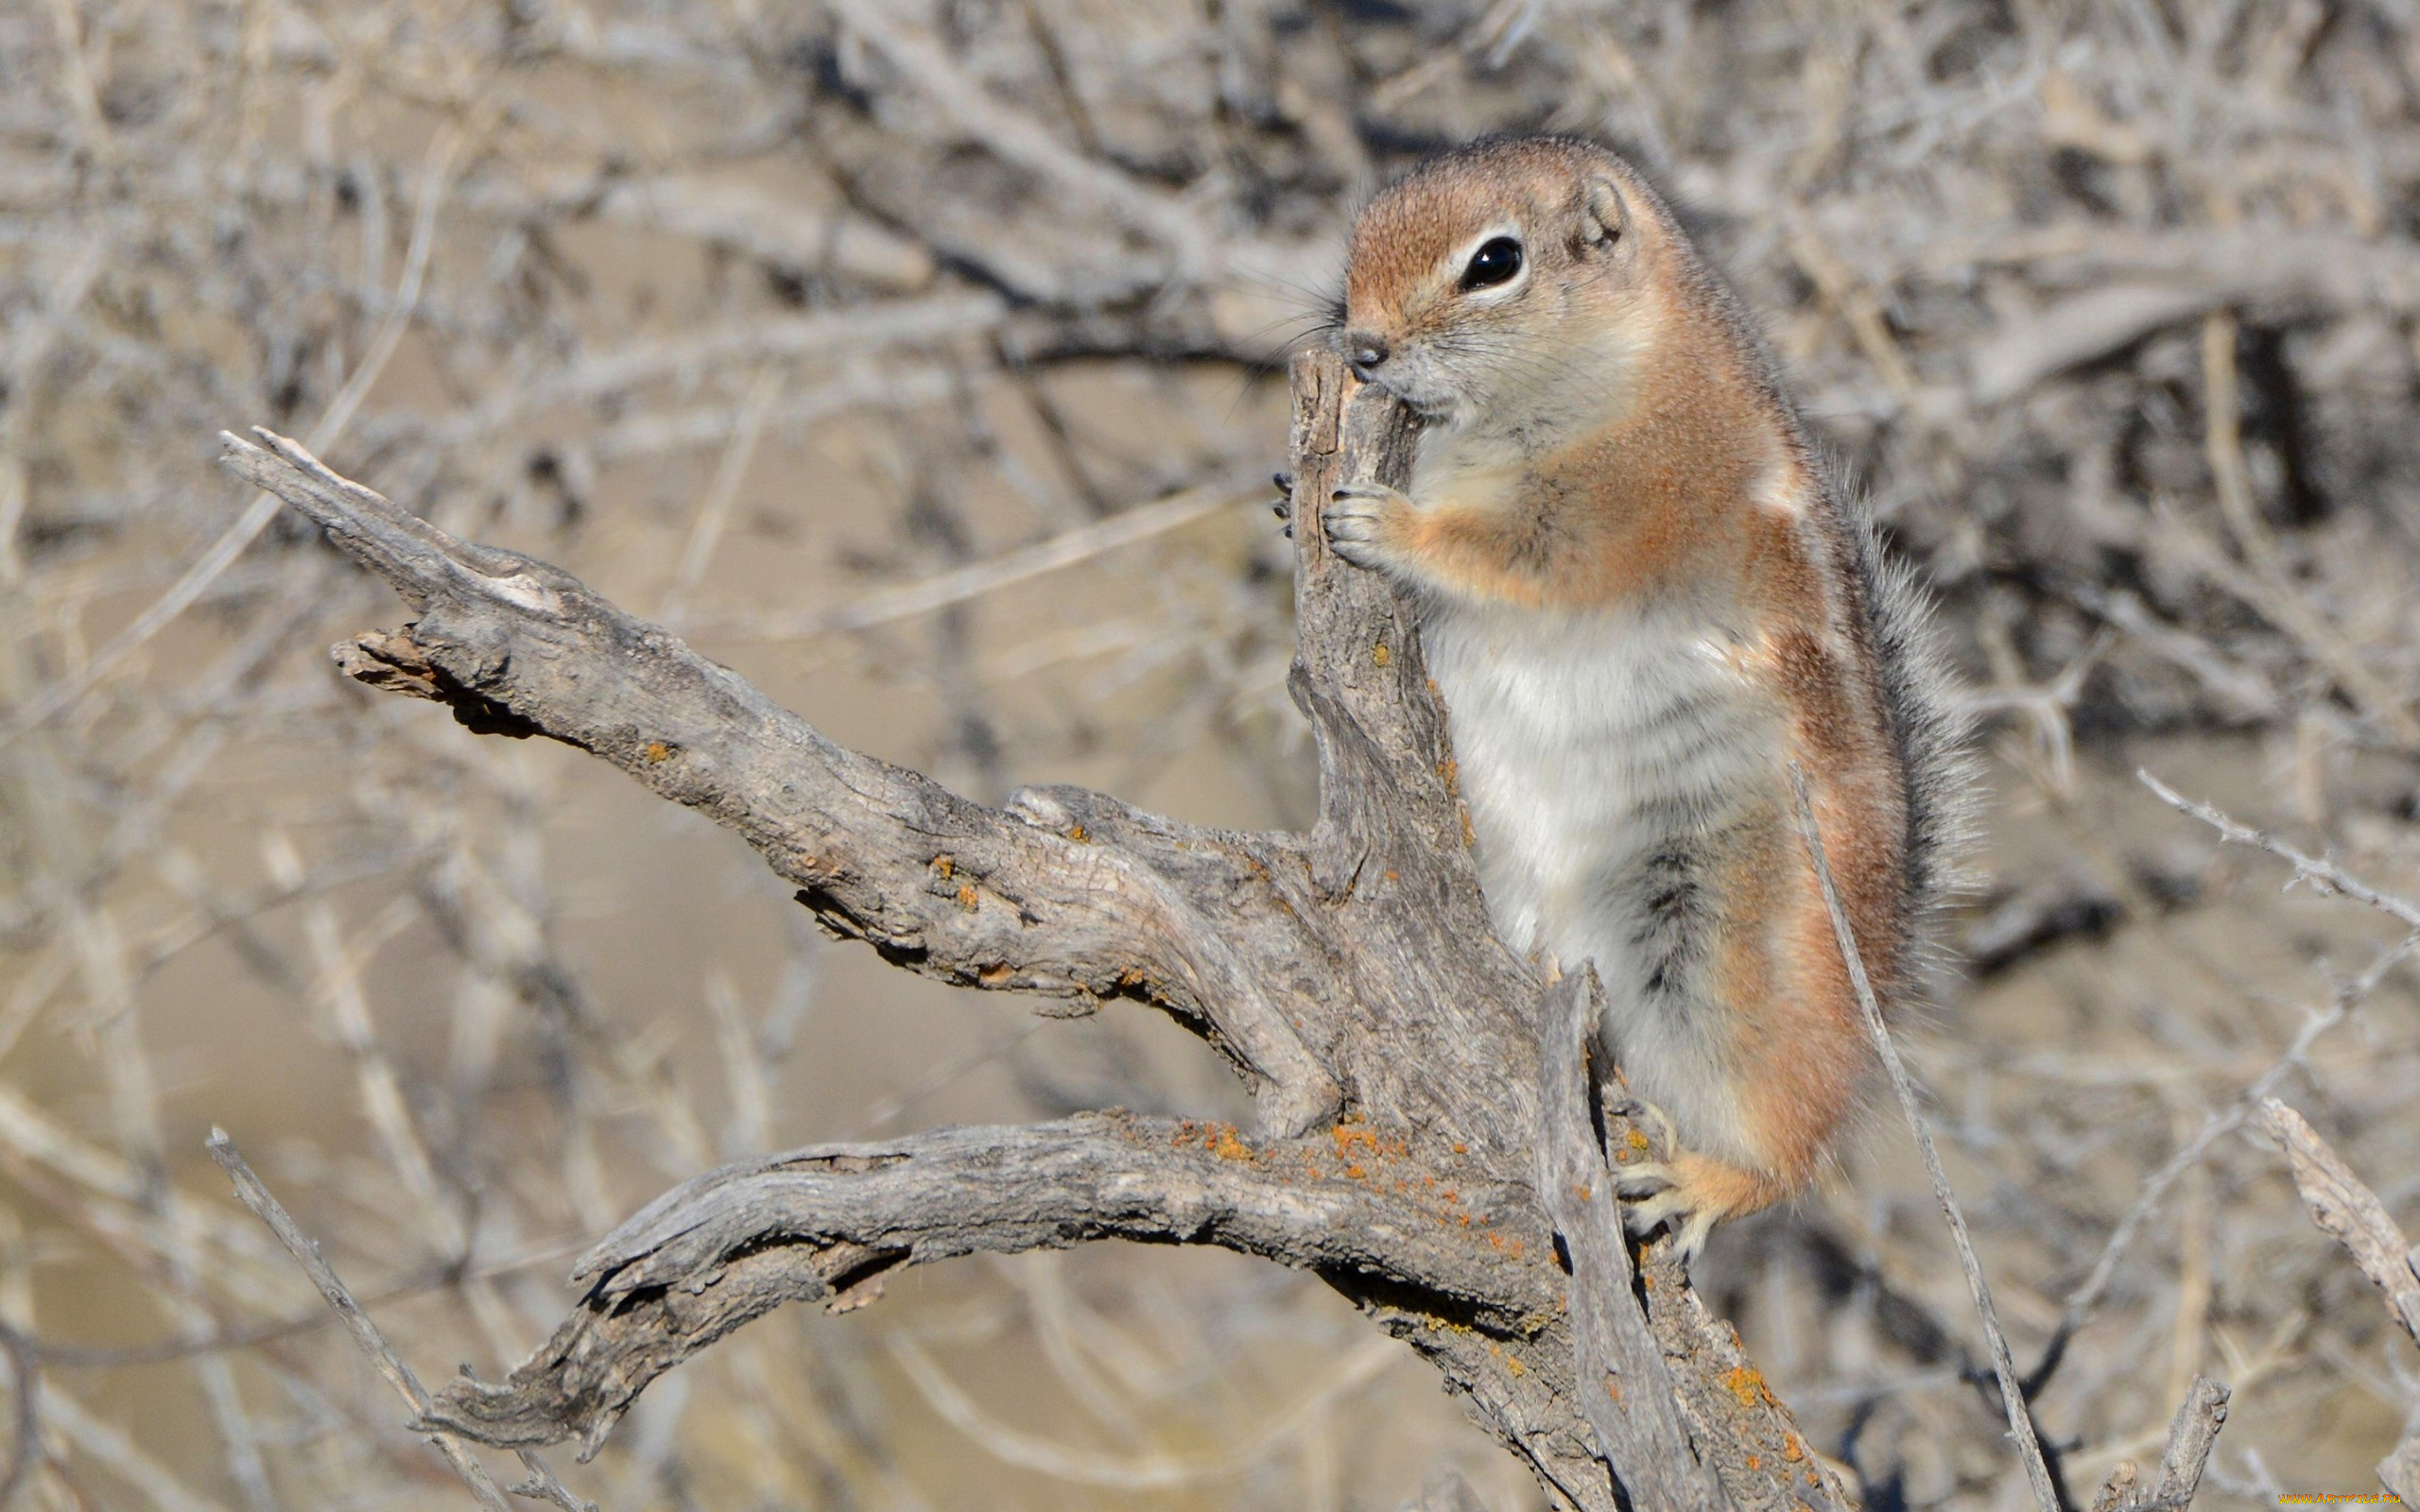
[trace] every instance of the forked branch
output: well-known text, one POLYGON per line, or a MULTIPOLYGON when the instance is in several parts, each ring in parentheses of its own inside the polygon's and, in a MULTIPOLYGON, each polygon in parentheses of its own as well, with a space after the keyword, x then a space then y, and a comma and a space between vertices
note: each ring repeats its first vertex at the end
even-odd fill
POLYGON ((1260 1132, 1103 1114, 1024 1128, 936 1131, 881 1144, 815 1148, 741 1164, 667 1193, 581 1262, 582 1299, 548 1345, 497 1385, 458 1380, 436 1395, 427 1423, 498 1445, 600 1439, 650 1379, 786 1299, 856 1306, 897 1265, 1108 1238, 1220 1246, 1316 1273, 1432 1362, 1474 1413, 1571 1506, 1597 1512, 1631 1505, 1830 1509, 1844 1500, 1738 1348, 1658 1246, 1643 1251, 1645 1310, 1609 1198, 1606 1159, 1578 1055, 1586 1005, 1495 939, 1479 895, 1442 708, 1424 668, 1413 613, 1380 578, 1335 559, 1319 532, 1320 507, 1342 480, 1405 483, 1415 428, 1403 408, 1315 352, 1294 364, 1298 655, 1291 684, 1322 753, 1321 819, 1308 836, 1185 828, 1080 788, 1028 789, 996 810, 964 800, 917 774, 839 748, 742 680, 542 562, 455 540, 273 436, 225 441, 232 470, 292 502, 420 610, 412 625, 337 647, 338 664, 365 683, 444 702, 472 729, 568 741, 743 834, 826 923, 907 968, 970 986, 1154 1002, 1222 1050, 1253 1084, 1260 1132))

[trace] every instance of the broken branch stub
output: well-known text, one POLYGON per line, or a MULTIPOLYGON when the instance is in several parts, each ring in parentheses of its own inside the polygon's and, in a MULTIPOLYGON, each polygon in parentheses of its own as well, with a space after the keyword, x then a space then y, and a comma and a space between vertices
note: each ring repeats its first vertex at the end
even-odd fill
MULTIPOLYGON (((2284 1149, 2293 1179, 2315 1225, 2338 1242, 2383 1296, 2390 1316, 2416 1342, 2420 1342, 2420 1246, 2414 1246, 2374 1192, 2303 1116, 2278 1098, 2263 1098, 2256 1114, 2260 1124, 2284 1149)), ((2387 1490, 2407 1503, 2420 1501, 2420 1435, 2410 1437, 2377 1466, 2377 1476, 2387 1490)))
POLYGON ((2416 1342, 2420 1342, 2420 1271, 2415 1271, 2415 1249, 2378 1198, 2307 1120, 2283 1101, 2271 1096, 2262 1100, 2256 1116, 2262 1126, 2283 1147, 2295 1184, 2318 1228, 2338 1241, 2385 1297, 2391 1317, 2416 1342))
POLYGON ((275 437, 224 438, 230 469, 294 504, 420 610, 416 622, 339 647, 338 664, 364 683, 445 703, 473 729, 555 738, 600 755, 659 795, 700 810, 749 840, 825 924, 907 969, 967 986, 1151 1003, 1224 1053, 1253 1088, 1260 1130, 1101 1114, 1018 1128, 934 1131, 882 1144, 818 1147, 732 1166, 664 1194, 579 1263, 582 1297, 549 1343, 497 1383, 458 1379, 435 1395, 428 1423, 502 1446, 581 1438, 591 1451, 652 1378, 783 1301, 870 1302, 889 1269, 968 1253, 1063 1246, 1099 1238, 1219 1246, 1316 1273, 1438 1367, 1449 1388, 1570 1507, 1607 1512, 1620 1504, 1836 1507, 1841 1499, 1808 1466, 1796 1427, 1668 1257, 1649 1248, 1650 1338, 1612 1208, 1542 1204, 1539 1186, 1605 1167, 1576 1057, 1585 1015, 1492 935, 1480 897, 1442 708, 1420 656, 1415 611, 1382 580, 1328 554, 1319 513, 1340 480, 1406 483, 1416 427, 1403 408, 1317 352, 1294 361, 1298 654, 1290 686, 1314 729, 1322 764, 1321 818, 1309 836, 1187 827, 1082 788, 1028 788, 996 810, 961 799, 921 775, 839 747, 745 681, 543 562, 457 541, 275 437), (1646 1398, 1610 1414, 1582 1400, 1610 1368, 1646 1398), (1552 1023, 1556 1081, 1542 1103, 1541 1026, 1552 1023), (1587 1261, 1574 1282, 1556 1261, 1556 1228, 1587 1261))

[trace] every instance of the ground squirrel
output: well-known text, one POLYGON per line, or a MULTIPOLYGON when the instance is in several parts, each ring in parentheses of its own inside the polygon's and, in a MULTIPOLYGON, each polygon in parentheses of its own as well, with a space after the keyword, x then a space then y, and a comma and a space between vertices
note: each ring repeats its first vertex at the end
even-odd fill
POLYGON ((1806 1184, 1864 1098, 1874 1056, 1795 819, 1789 766, 1801 766, 1860 951, 1886 1005, 1908 997, 1969 779, 1919 593, 1880 553, 1867 517, 1827 475, 1748 319, 1655 192, 1618 156, 1577 139, 1539 137, 1482 143, 1428 162, 1374 199, 1354 226, 1338 343, 1356 373, 1402 399, 1426 421, 1408 493, 1374 486, 1340 488, 1322 523, 1337 555, 1392 578, 1419 602, 1426 657, 1443 697, 1490 915, 1510 945, 1597 967, 1606 994, 1603 1036, 1634 1095, 1660 1110, 1674 1138, 1670 1160, 1622 1171, 1634 1228, 1672 1223, 1691 1254, 1716 1221, 1772 1204, 1806 1184))

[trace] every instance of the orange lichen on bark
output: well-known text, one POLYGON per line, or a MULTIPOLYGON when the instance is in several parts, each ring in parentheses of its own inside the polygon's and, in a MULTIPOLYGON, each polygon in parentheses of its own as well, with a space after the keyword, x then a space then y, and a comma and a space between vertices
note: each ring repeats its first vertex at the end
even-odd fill
POLYGON ((1772 1399, 1761 1374, 1750 1366, 1742 1366, 1730 1370, 1722 1378, 1722 1383, 1745 1408, 1754 1408, 1761 1402, 1770 1402, 1772 1399))

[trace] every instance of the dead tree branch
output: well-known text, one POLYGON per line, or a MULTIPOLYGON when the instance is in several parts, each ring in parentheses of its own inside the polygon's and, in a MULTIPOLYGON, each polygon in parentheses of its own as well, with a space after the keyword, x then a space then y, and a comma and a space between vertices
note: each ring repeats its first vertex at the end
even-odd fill
POLYGON ((2377 1196, 2300 1114, 2278 1099, 2265 1098, 2258 1112, 2262 1127, 2283 1146, 2296 1185, 2319 1228, 2340 1243, 2384 1297, 2395 1323, 2420 1343, 2420 1270, 2416 1270, 2414 1247, 2377 1196))
MULTIPOLYGON (((955 982, 1089 1001, 1120 994, 1154 1003, 1224 1052, 1254 1087, 1261 1132, 1100 1115, 1017 1129, 941 1131, 886 1144, 818 1148, 734 1167, 667 1194, 582 1261, 585 1296, 552 1341, 500 1385, 449 1384, 426 1420, 500 1445, 600 1438, 648 1380, 784 1299, 856 1305, 891 1267, 976 1251, 1063 1246, 1098 1237, 1222 1246, 1317 1273, 1429 1359, 1486 1425, 1571 1506, 1601 1512, 1618 1505, 1841 1506, 1789 1416, 1667 1255, 1648 1251, 1645 1331, 1610 1211, 1539 1200, 1542 981, 1493 936, 1479 897, 1441 707, 1426 675, 1411 611, 1384 582, 1332 557, 1316 522, 1339 481, 1406 477, 1414 430, 1402 409, 1318 352, 1294 365, 1298 654, 1289 686, 1311 723, 1322 766, 1320 819, 1307 836, 1183 827, 1080 788, 1026 789, 997 810, 959 799, 920 775, 840 748, 739 679, 537 560, 457 541, 275 437, 225 441, 232 470, 291 502, 415 606, 417 621, 337 648, 338 663, 360 680, 447 703, 473 730, 560 739, 603 757, 660 795, 700 810, 749 840, 822 921, 907 968, 955 982), (1624 1405, 1607 1413, 1575 1383, 1574 1366, 1618 1374, 1624 1405), (1573 1283, 1557 1263, 1556 1223, 1581 1269, 1573 1283)), ((1584 1111, 1574 1113, 1576 1035, 1554 1050, 1555 1179, 1605 1168, 1584 1111)))
POLYGON ((502 1388, 459 1379, 441 1388, 430 1419, 490 1443, 552 1443, 573 1426, 594 1446, 653 1376, 784 1301, 816 1299, 839 1312, 874 1300, 889 1271, 977 1252, 1013 1253, 1106 1239, 1209 1245, 1425 1297, 1466 1326, 1503 1339, 1530 1333, 1561 1301, 1552 1275, 1533 1260, 1547 1243, 1520 1190, 1489 1184, 1475 1168, 1459 1179, 1409 1175, 1400 1149, 1350 1125, 1343 1136, 1261 1143, 1229 1125, 1105 1113, 1027 1127, 953 1127, 889 1142, 811 1147, 724 1168, 668 1192, 579 1260, 573 1276, 588 1287, 578 1310, 502 1388))
POLYGON ((700 810, 749 840, 829 927, 870 943, 896 965, 961 984, 1089 998, 1142 996, 1190 1021, 1256 1079, 1269 1124, 1300 1132, 1336 1106, 1336 1086, 1308 1057, 1270 980, 1227 948, 1235 927, 1194 911, 1210 899, 1272 908, 1271 888, 1253 885, 1255 858, 1089 794, 989 811, 916 774, 838 747, 732 673, 597 596, 559 570, 512 553, 464 542, 329 472, 294 442, 262 432, 267 450, 226 437, 230 469, 278 492, 326 528, 339 546, 388 579, 422 614, 404 635, 368 634, 335 653, 346 672, 367 684, 443 701, 474 731, 561 739, 606 759, 661 796, 700 810))
POLYGON ((2187 1507, 2197 1492, 2219 1432, 2226 1419, 2231 1392, 2225 1384, 2197 1375, 2177 1414, 2163 1454, 2159 1480, 2148 1506, 2187 1507))
POLYGON ((2170 1426, 2156 1481, 2147 1488, 2140 1485, 2140 1468, 2132 1458, 2121 1460, 2094 1498, 2091 1512, 2163 1512, 2188 1507, 2197 1492, 2219 1432, 2225 1422, 2232 1391, 2224 1384, 2196 1375, 2170 1426))
MULTIPOLYGON (((2338 1241, 2384 1297, 2391 1316, 2416 1343, 2420 1343, 2420 1254, 2369 1187, 2299 1113, 2273 1096, 2262 1101, 2258 1115, 2262 1127, 2283 1146, 2296 1186, 2319 1228, 2338 1241)), ((2385 1487, 2409 1502, 2420 1493, 2420 1437, 2408 1440, 2377 1466, 2377 1474, 2385 1487)))

